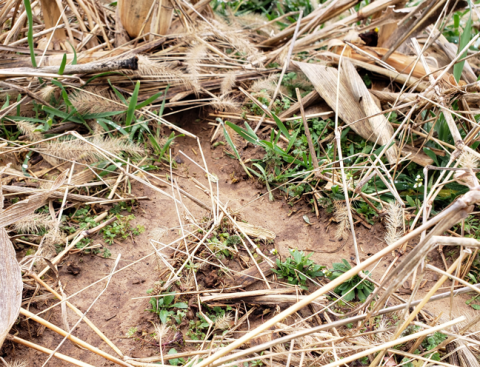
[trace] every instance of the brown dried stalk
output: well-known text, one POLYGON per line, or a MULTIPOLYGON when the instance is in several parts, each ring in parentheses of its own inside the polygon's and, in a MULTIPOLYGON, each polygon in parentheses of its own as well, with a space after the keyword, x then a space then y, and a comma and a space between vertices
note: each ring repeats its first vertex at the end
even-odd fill
MULTIPOLYGON (((301 301, 282 312, 235 341, 226 347, 199 363, 198 367, 203 367, 207 366, 226 354, 239 347, 254 337, 267 330, 293 313, 308 305, 315 299, 332 290, 364 269, 378 261, 392 251, 420 234, 425 230, 442 221, 446 218, 450 220, 452 215, 465 210, 473 210, 473 204, 480 202, 480 191, 473 190, 466 193, 464 197, 457 199, 450 207, 406 235, 399 240, 375 254, 363 262, 354 267, 326 285, 320 288, 301 301)), ((449 222, 450 226, 456 223, 449 222)))

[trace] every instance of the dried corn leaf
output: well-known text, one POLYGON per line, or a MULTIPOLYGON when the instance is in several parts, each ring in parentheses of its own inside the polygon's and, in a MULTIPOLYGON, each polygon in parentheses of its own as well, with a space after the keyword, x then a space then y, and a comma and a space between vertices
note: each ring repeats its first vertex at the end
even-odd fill
MULTIPOLYGON (((435 28, 431 26, 427 28, 429 33, 431 31, 433 32, 432 37, 436 37, 436 44, 440 46, 440 47, 449 59, 452 60, 457 56, 458 52, 458 46, 454 44, 449 42, 443 34, 439 34, 439 31, 435 28)), ((464 64, 464 67, 462 71, 462 79, 469 83, 473 83, 478 79, 474 72, 467 59, 464 64)))
MULTIPOLYGON (((23 285, 21 277, 21 270, 16 259, 16 253, 5 229, 0 227, 0 350, 10 329, 15 322, 19 314, 22 298, 22 293, 23 285)), ((0 214, 3 210, 3 197, 0 180, 0 214)), ((4 172, 9 168, 4 166, 0 171, 0 178, 4 172)))
POLYGON ((21 277, 21 270, 16 259, 16 254, 13 245, 10 240, 6 231, 4 228, 0 228, 0 349, 10 329, 17 319, 21 307, 23 283, 21 277))
POLYGON ((428 165, 433 165, 434 163, 433 159, 426 155, 421 149, 408 145, 404 145, 402 148, 401 153, 403 156, 407 156, 407 158, 416 163, 424 167, 428 165))
POLYGON ((351 124, 350 127, 358 134, 364 138, 370 140, 375 140, 375 136, 371 127, 370 123, 366 120, 366 116, 361 107, 352 94, 344 73, 341 74, 340 80, 338 102, 338 109, 337 106, 337 92, 338 70, 335 68, 323 66, 324 65, 295 62, 295 65, 298 66, 314 86, 318 93, 326 102, 339 116, 346 124, 351 124), (356 121, 360 121, 353 124, 356 121))
POLYGON ((14 177, 31 178, 28 176, 24 175, 24 173, 20 171, 10 167, 10 163, 8 165, 0 167, 0 171, 5 173, 5 176, 0 179, 2 183, 3 184, 4 184, 12 180, 12 176, 14 177), (3 171, 1 170, 6 169, 3 171))
MULTIPOLYGON (((104 199, 100 197, 89 196, 77 194, 69 193, 67 195, 67 200, 73 201, 86 202, 104 201, 104 199)), ((7 192, 13 193, 26 194, 32 194, 39 191, 39 189, 29 188, 30 187, 12 186, 3 186, 3 190, 7 192)), ((62 199, 64 198, 64 188, 59 189, 61 190, 55 191, 50 191, 49 198, 62 199)), ((117 178, 112 178, 114 179, 104 180, 106 184, 114 184, 117 178)), ((44 191, 41 192, 43 195, 44 191)))
MULTIPOLYGON (((346 59, 342 65, 345 73, 350 84, 352 93, 357 102, 360 104, 366 116, 373 116, 368 118, 372 129, 375 133, 379 144, 383 146, 389 144, 393 135, 393 129, 386 118, 383 114, 377 115, 383 111, 378 107, 362 79, 351 62, 346 59)), ((395 144, 385 152, 388 161, 392 164, 395 163, 397 158, 397 150, 395 144)))
MULTIPOLYGON (((328 48, 335 53, 340 55, 343 51, 343 56, 356 60, 372 64, 375 63, 374 59, 380 60, 388 52, 387 48, 376 47, 358 46, 363 52, 363 54, 338 40, 332 40, 328 48), (371 56, 365 55, 365 53, 371 56)), ((392 67, 398 72, 408 74, 413 70, 412 75, 417 78, 421 78, 427 75, 421 62, 416 62, 416 57, 408 56, 398 52, 394 52, 385 62, 392 67)), ((448 74, 444 74, 443 80, 449 81, 448 74)), ((438 69, 432 66, 430 67, 433 72, 438 69)))
POLYGON ((237 221, 236 223, 241 230, 246 234, 253 237, 259 238, 265 240, 273 240, 276 238, 276 234, 274 232, 258 226, 253 225, 248 223, 240 222, 237 221))
POLYGON ((7 226, 14 223, 18 220, 27 216, 33 213, 37 209, 42 206, 46 203, 51 193, 58 189, 64 182, 68 171, 65 171, 56 179, 52 186, 50 190, 31 196, 27 199, 19 202, 11 206, 7 209, 3 211, 0 220, 0 228, 7 226))
POLYGON ((88 183, 94 179, 96 177, 93 171, 89 169, 84 170, 84 171, 74 174, 70 182, 70 185, 82 185, 88 183))

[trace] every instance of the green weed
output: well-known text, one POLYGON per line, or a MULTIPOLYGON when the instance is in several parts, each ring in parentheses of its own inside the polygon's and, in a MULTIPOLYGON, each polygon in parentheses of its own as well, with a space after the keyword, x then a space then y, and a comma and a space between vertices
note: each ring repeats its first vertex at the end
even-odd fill
POLYGON ((241 238, 236 235, 231 235, 226 232, 224 233, 220 233, 210 238, 207 242, 208 247, 220 257, 231 257, 236 251, 235 246, 241 244, 241 238))
MULTIPOLYGON (((435 332, 434 334, 428 336, 421 344, 420 348, 415 351, 414 354, 419 354, 431 350, 435 348, 445 340, 447 339, 447 335, 443 334, 439 332, 435 332)), ((427 354, 423 357, 431 359, 435 361, 440 361, 440 354, 437 352, 433 353, 427 354)), ((410 362, 411 358, 404 357, 401 362, 404 366, 409 367, 414 367, 414 363, 410 362)), ((419 327, 414 327, 414 330, 419 330, 419 327)))
MULTIPOLYGON (((190 320, 188 329, 187 334, 192 340, 204 340, 206 336, 205 332, 209 329, 210 325, 206 319, 199 313, 196 313, 197 320, 190 320)), ((218 322, 225 318, 227 312, 231 310, 231 307, 227 307, 224 309, 218 306, 211 308, 207 306, 203 306, 207 312, 206 313, 207 316, 214 324, 218 324, 218 322)), ((218 329, 222 329, 221 327, 218 329)))
MULTIPOLYGON (((365 302, 368 296, 374 291, 374 287, 373 283, 367 280, 363 280, 360 276, 356 275, 355 276, 344 282, 333 290, 333 291, 342 296, 342 299, 346 302, 354 301, 355 297, 361 302, 365 302)), ((342 263, 334 263, 333 268, 328 271, 326 275, 330 280, 334 280, 345 273, 351 269, 351 265, 344 259, 342 259, 342 263)), ((363 272, 367 275, 370 274, 367 272, 363 272)))
POLYGON ((308 278, 313 279, 326 275, 321 270, 326 267, 314 263, 310 258, 313 253, 307 255, 302 251, 289 249, 291 257, 286 258, 284 262, 282 262, 278 259, 276 260, 277 268, 272 271, 281 279, 285 279, 289 284, 298 285, 303 289, 308 290, 307 286, 306 286, 308 278))
POLYGON ((135 217, 133 214, 125 216, 118 214, 116 214, 117 220, 111 224, 102 229, 101 232, 106 243, 110 245, 114 243, 114 239, 119 237, 123 239, 127 238, 131 235, 138 235, 144 232, 145 230, 144 226, 138 225, 134 227, 129 224, 135 217))
POLYGON ((173 315, 178 318, 180 315, 174 313, 174 308, 183 309, 187 309, 189 305, 183 302, 173 303, 175 299, 175 292, 166 292, 169 294, 162 297, 152 297, 149 302, 152 308, 147 311, 149 311, 158 314, 159 318, 162 323, 166 324, 173 315))
POLYGON ((137 333, 138 329, 136 327, 132 327, 130 328, 129 328, 126 334, 127 339, 128 338, 132 338, 137 333))
MULTIPOLYGON (((175 366, 184 365, 186 362, 187 361, 183 358, 174 358, 169 360, 169 364, 173 366, 175 366)), ((173 355, 178 353, 176 349, 172 348, 168 351, 168 355, 173 355)))

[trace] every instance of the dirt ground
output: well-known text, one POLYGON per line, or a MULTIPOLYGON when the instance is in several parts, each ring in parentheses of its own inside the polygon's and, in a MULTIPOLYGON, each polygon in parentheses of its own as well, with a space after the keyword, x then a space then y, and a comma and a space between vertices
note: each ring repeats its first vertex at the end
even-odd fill
MULTIPOLYGON (((112 340, 125 355, 135 357, 145 357, 158 354, 158 348, 126 337, 126 332, 134 326, 141 332, 153 332, 153 321, 158 321, 157 315, 144 311, 149 308, 146 291, 154 286, 164 268, 152 254, 153 248, 149 241, 157 228, 168 228, 167 234, 160 241, 167 243, 178 236, 178 219, 176 210, 171 200, 152 189, 135 183, 134 190, 138 196, 148 196, 151 200, 141 201, 135 213, 135 224, 142 224, 147 229, 145 233, 110 246, 111 258, 107 259, 97 256, 76 254, 68 257, 65 263, 72 263, 80 268, 80 273, 76 276, 69 273, 64 265, 60 270, 60 280, 66 287, 66 295, 72 295, 111 273, 116 257, 122 255, 117 270, 143 258, 143 260, 113 276, 108 288, 88 313, 89 319, 112 340)), ((329 215, 321 211, 318 219, 306 205, 297 205, 293 209, 280 197, 274 202, 268 202, 268 196, 258 197, 266 191, 250 181, 232 182, 232 174, 238 176, 237 163, 232 159, 224 155, 222 145, 212 149, 209 142, 210 128, 205 122, 195 121, 195 115, 189 114, 179 125, 200 137, 209 170, 218 176, 221 201, 240 214, 242 218, 252 224, 266 228, 276 233, 275 247, 282 256, 287 256, 289 248, 314 252, 313 261, 328 266, 343 259, 354 260, 352 236, 345 240, 337 241, 333 239, 335 224, 329 225, 329 215), (302 219, 303 215, 308 215, 311 226, 302 219)), ((180 149, 201 165, 202 160, 196 141, 190 137, 176 139, 175 156, 180 164, 178 182, 181 187, 208 205, 210 199, 186 177, 187 173, 207 186, 205 174, 195 165, 179 154, 180 149)), ((377 224, 370 230, 360 225, 355 228, 362 260, 385 248, 383 224, 377 224)), ((55 349, 62 338, 48 329, 40 336, 36 336, 38 325, 33 321, 26 322, 22 316, 22 321, 13 328, 12 333, 50 349, 55 349)), ((8 360, 14 357, 27 359, 30 367, 42 366, 46 358, 44 354, 19 345, 7 342, 3 350, 8 360)), ((58 351, 95 366, 108 366, 113 364, 98 356, 74 346, 68 339, 58 351)), ((116 353, 82 322, 72 334, 112 355, 116 353)), ((107 283, 103 281, 72 298, 71 302, 82 311, 86 310, 107 283)), ((456 314, 473 314, 473 310, 465 305, 465 300, 470 298, 466 295, 455 298, 454 307, 456 314)), ((183 196, 184 204, 197 219, 205 216, 208 212, 183 196)), ((437 315, 449 309, 449 299, 427 305, 426 309, 437 315)), ((392 254, 373 269, 373 277, 378 281, 393 258, 392 254)), ((58 306, 54 311, 43 315, 56 325, 63 325, 58 306)), ((39 303, 30 308, 34 314, 46 308, 45 304, 39 303)), ((429 280, 422 291, 428 289, 436 278, 433 274, 427 274, 429 280)), ((49 366, 63 366, 67 364, 54 358, 49 362, 49 366)), ((78 318, 69 310, 69 323, 72 327, 78 318)), ((102 237, 96 236, 94 243, 103 242, 102 237)), ((171 188, 166 186, 161 188, 170 193, 171 188)), ((432 260, 438 262, 436 251, 432 260)), ((165 177, 165 170, 158 173, 165 177)), ((193 344, 187 343, 185 349, 193 344)))

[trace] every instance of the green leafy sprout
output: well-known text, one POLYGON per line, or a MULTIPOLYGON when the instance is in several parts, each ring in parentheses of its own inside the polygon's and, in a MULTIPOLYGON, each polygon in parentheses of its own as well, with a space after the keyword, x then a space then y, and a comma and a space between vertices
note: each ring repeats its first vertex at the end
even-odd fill
POLYGON ((307 279, 314 279, 318 277, 322 277, 326 274, 321 270, 326 266, 319 265, 310 260, 313 253, 307 255, 302 251, 289 249, 290 257, 287 257, 283 263, 278 258, 276 261, 277 269, 273 269, 273 272, 277 275, 279 279, 285 279, 289 284, 298 285, 303 289, 307 290, 307 279))
MULTIPOLYGON (((372 282, 362 279, 359 275, 355 275, 355 276, 344 282, 340 285, 335 288, 334 292, 340 295, 345 302, 349 302, 354 300, 356 296, 360 302, 365 302, 368 296, 373 292, 375 288, 372 282)), ((333 263, 333 269, 330 269, 325 275, 331 280, 335 279, 347 272, 352 268, 348 261, 343 258, 341 263, 333 263)), ((369 276, 368 271, 363 273, 369 276)))

